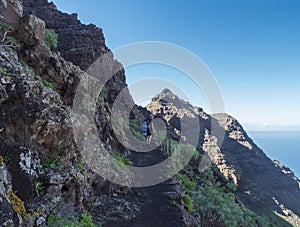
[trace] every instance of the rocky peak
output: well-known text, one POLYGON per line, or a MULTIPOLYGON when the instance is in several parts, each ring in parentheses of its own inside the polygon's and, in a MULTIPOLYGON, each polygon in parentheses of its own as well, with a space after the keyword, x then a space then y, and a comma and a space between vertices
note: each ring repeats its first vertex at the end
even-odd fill
POLYGON ((172 103, 177 106, 179 107, 182 106, 190 106, 190 104, 182 99, 180 98, 170 90, 166 88, 162 91, 162 92, 155 96, 152 100, 152 102, 160 102, 161 104, 166 103, 172 103))

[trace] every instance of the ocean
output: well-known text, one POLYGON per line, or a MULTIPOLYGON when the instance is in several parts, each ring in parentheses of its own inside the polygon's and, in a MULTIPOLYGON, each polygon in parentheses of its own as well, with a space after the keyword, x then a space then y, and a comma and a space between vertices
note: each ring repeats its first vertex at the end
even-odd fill
POLYGON ((296 176, 300 179, 300 132, 296 132, 262 131, 251 131, 247 133, 259 147, 266 153, 269 158, 279 160, 283 164, 287 166, 294 172, 296 176))

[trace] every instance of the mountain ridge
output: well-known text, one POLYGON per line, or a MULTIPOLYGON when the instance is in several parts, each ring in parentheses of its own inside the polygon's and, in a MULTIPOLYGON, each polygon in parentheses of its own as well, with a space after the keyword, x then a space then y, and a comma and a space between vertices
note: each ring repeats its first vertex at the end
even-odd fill
MULTIPOLYGON (((228 180, 232 180, 237 186, 237 195, 247 207, 258 212, 263 212, 266 206, 278 212, 283 212, 279 206, 276 198, 280 197, 281 193, 291 195, 282 200, 289 204, 285 206, 291 207, 299 216, 299 204, 295 201, 297 197, 300 199, 299 180, 292 172, 287 171, 286 174, 282 174, 283 169, 279 163, 271 161, 259 147, 250 138, 236 119, 225 113, 213 114, 211 116, 203 112, 199 112, 200 125, 209 128, 209 123, 205 122, 209 119, 211 121, 216 120, 218 124, 225 132, 224 141, 221 137, 222 144, 218 144, 218 142, 213 139, 214 135, 209 135, 205 133, 200 134, 199 144, 205 152, 209 153, 212 160, 228 180), (252 192, 256 197, 265 202, 258 202, 246 194, 252 192), (214 145, 205 146, 206 140, 213 141, 214 145), (262 171, 261 176, 255 177, 255 173, 262 171), (277 183, 278 179, 281 179, 281 183, 277 183)), ((181 117, 192 114, 186 114, 187 110, 199 109, 183 101, 169 90, 165 88, 161 93, 157 95, 147 107, 148 110, 162 117, 172 125, 173 129, 176 129, 176 124, 173 119, 179 116, 181 117)), ((299 217, 294 219, 299 223, 299 217)), ((215 136, 218 141, 218 133, 215 136)))

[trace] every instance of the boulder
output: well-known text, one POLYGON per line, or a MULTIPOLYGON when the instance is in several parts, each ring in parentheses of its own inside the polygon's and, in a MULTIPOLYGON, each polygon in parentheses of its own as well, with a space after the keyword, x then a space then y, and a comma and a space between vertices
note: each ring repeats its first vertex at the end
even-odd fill
POLYGON ((0 22, 4 22, 12 26, 14 26, 18 25, 19 21, 22 16, 23 12, 23 8, 21 2, 17 0, 0 0, 0 22))
POLYGON ((45 33, 45 22, 40 19, 34 15, 30 14, 32 15, 27 15, 21 18, 20 23, 20 27, 24 28, 28 34, 29 34, 38 39, 42 41, 44 41, 45 33))

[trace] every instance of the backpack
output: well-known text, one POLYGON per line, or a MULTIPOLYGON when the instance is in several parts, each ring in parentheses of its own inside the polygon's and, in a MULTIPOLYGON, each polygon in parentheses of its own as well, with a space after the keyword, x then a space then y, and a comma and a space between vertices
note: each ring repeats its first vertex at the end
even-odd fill
POLYGON ((147 120, 143 121, 142 132, 144 136, 147 136, 147 121, 145 121, 147 120))

